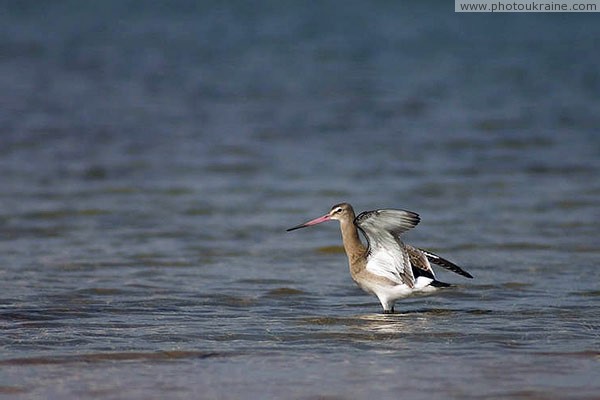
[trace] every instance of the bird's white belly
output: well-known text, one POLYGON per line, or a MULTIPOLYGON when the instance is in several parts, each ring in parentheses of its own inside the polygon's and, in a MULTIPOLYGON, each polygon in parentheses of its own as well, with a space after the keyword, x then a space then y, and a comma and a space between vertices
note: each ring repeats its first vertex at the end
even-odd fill
POLYGON ((408 296, 417 291, 421 292, 424 291, 435 290, 435 287, 430 286, 432 279, 425 277, 418 277, 413 288, 410 287, 405 284, 388 285, 373 281, 357 281, 358 286, 363 290, 368 293, 376 295, 380 299, 391 301, 408 296))

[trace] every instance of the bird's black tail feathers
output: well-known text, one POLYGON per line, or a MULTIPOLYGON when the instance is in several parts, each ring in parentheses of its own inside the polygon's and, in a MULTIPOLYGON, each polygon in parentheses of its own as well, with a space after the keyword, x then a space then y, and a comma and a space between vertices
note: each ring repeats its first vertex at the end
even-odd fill
POLYGON ((473 278, 472 275, 455 264, 437 255, 422 249, 420 249, 426 256, 429 261, 430 262, 449 270, 453 272, 468 278, 473 278))
POLYGON ((430 284, 430 286, 438 288, 443 288, 452 286, 452 285, 447 283, 435 280, 433 280, 430 284))

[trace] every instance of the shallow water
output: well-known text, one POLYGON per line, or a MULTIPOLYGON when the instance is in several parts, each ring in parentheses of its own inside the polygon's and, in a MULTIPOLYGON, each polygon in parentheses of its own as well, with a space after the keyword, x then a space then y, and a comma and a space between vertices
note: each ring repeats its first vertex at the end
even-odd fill
POLYGON ((593 399, 600 390, 599 260, 600 142, 600 57, 594 46, 600 30, 594 15, 458 15, 435 5, 409 6, 323 3, 319 6, 289 2, 265 2, 256 6, 185 2, 167 6, 108 1, 92 7, 66 1, 44 6, 36 3, 3 4, 0 19, 0 251, 0 395, 9 398, 406 398, 593 399), (351 201, 358 211, 390 206, 419 212, 422 222, 405 240, 455 261, 475 276, 472 281, 442 270, 438 277, 454 287, 398 301, 395 315, 382 315, 377 299, 358 290, 349 277, 337 227, 333 223, 286 234, 284 229, 322 214, 338 201, 351 201))

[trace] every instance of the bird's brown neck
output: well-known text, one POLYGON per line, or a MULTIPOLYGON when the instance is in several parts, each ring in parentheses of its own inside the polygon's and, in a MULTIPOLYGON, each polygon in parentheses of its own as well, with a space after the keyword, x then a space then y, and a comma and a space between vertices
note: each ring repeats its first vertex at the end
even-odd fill
POLYGON ((358 231, 352 220, 341 220, 340 225, 344 248, 348 258, 352 275, 360 271, 363 266, 365 259, 366 248, 362 243, 359 237, 358 231))

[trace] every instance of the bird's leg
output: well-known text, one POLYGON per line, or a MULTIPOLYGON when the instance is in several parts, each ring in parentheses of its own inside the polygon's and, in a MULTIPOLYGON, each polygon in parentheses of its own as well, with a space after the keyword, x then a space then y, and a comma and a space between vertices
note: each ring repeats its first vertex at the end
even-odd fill
POLYGON ((383 308, 383 313, 386 314, 390 314, 394 313, 394 300, 390 301, 389 299, 385 297, 380 297, 378 294, 378 297, 383 308))

